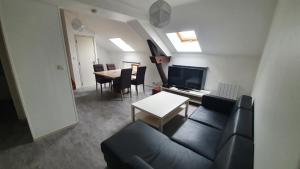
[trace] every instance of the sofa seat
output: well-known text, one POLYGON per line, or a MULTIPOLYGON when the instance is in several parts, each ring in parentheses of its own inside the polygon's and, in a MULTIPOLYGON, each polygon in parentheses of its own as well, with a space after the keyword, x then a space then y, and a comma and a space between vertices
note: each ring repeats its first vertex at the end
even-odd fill
POLYGON ((103 142, 101 145, 101 147, 104 157, 108 164, 112 169, 126 168, 126 162, 133 156, 137 156, 143 160, 151 166, 156 169, 184 169, 209 169, 213 162, 196 153, 173 141, 166 136, 150 127, 142 122, 138 121, 131 124, 123 129, 119 132, 103 142))
POLYGON ((212 169, 253 169, 254 151, 254 145, 252 141, 246 138, 239 136, 235 135, 230 138, 222 148, 218 154, 211 168, 212 169))
POLYGON ((211 160, 215 158, 220 140, 222 135, 222 131, 219 130, 194 121, 188 119, 174 134, 171 138, 171 139, 188 148, 211 160))
POLYGON ((228 120, 228 116, 223 113, 222 113, 208 109, 202 106, 198 107, 189 118, 190 119, 194 120, 201 123, 211 126, 218 129, 222 130, 225 128, 227 120, 228 120))
POLYGON ((253 114, 250 110, 244 109, 241 108, 234 112, 232 114, 229 118, 229 119, 225 128, 222 135, 222 138, 219 145, 219 149, 225 144, 228 139, 234 135, 237 135, 242 136, 251 140, 253 139, 253 123, 252 118, 253 120, 253 114))

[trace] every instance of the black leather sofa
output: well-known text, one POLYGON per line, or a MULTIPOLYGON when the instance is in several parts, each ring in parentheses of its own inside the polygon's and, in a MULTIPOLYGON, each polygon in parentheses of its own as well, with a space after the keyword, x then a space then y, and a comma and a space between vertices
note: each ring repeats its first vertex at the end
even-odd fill
POLYGON ((144 123, 140 121, 138 121, 129 125, 108 139, 101 143, 101 148, 109 169, 253 169, 253 156, 254 152, 253 141, 253 125, 252 98, 248 96, 243 96, 237 101, 209 95, 202 97, 202 104, 184 123, 170 138, 144 123))

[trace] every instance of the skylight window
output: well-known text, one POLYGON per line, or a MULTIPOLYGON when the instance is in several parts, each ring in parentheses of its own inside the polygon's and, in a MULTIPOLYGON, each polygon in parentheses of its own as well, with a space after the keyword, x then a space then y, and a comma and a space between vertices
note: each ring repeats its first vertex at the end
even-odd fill
POLYGON ((113 39, 109 39, 109 40, 122 50, 125 52, 131 52, 135 51, 134 49, 120 38, 111 38, 113 39))
POLYGON ((175 48, 178 52, 202 52, 201 48, 196 35, 195 31, 182 31, 184 32, 167 33, 167 36, 175 48))

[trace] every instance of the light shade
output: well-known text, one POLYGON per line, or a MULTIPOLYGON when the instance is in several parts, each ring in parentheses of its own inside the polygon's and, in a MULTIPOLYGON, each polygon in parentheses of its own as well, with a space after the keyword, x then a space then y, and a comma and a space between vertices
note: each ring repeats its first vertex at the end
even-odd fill
POLYGON ((73 19, 71 22, 72 28, 76 31, 77 31, 81 32, 84 28, 84 26, 81 21, 77 18, 73 19))
POLYGON ((108 39, 118 47, 124 51, 127 52, 131 52, 135 51, 135 50, 120 38, 111 38, 113 39, 108 39))
POLYGON ((169 24, 171 17, 171 7, 168 3, 163 0, 158 0, 151 6, 149 11, 150 15, 150 23, 154 26, 160 28, 161 28, 169 24))

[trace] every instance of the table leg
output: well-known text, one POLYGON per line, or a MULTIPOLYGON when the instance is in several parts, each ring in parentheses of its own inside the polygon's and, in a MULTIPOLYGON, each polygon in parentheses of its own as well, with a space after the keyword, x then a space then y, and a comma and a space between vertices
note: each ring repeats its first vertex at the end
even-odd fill
POLYGON ((189 101, 188 101, 184 104, 186 104, 185 111, 185 117, 188 117, 188 111, 189 101))
POLYGON ((135 107, 133 106, 131 106, 132 117, 132 121, 135 122, 135 107))

